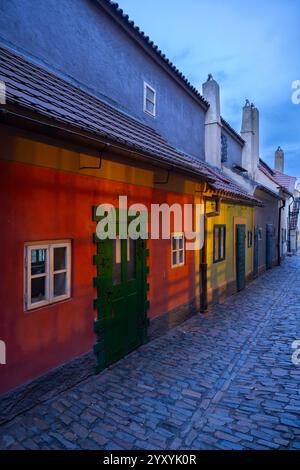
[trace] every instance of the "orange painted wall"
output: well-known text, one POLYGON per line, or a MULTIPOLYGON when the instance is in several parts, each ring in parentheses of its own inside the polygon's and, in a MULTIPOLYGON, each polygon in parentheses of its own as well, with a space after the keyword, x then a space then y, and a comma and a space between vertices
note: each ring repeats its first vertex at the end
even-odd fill
MULTIPOLYGON (((92 235, 95 230, 95 224, 92 220, 91 206, 105 202, 116 203, 120 194, 128 195, 128 204, 139 202, 149 206, 151 202, 161 203, 166 202, 193 202, 191 197, 149 188, 114 182, 68 172, 0 160, 0 210, 1 224, 0 289, 0 308, 1 322, 0 339, 6 341, 7 353, 7 365, 0 365, 0 392, 4 392, 53 368, 91 349, 95 341, 93 330, 93 322, 95 315, 92 305, 95 293, 91 283, 96 271, 91 261, 96 247, 92 241, 92 235), (23 309, 24 261, 24 243, 31 241, 73 239, 72 272, 72 299, 27 312, 23 309)), ((152 318, 194 297, 194 255, 192 251, 186 253, 186 262, 183 267, 171 268, 170 240, 154 240, 148 242, 150 274, 148 281, 150 285, 149 299, 151 305, 148 317, 152 318)))

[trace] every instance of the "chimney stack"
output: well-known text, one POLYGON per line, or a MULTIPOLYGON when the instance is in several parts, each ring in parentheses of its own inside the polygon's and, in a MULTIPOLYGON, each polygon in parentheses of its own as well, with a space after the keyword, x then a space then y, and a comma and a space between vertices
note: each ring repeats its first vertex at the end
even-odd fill
POLYGON ((251 103, 247 99, 243 109, 242 122, 241 135, 245 142, 242 154, 242 167, 246 169, 251 177, 255 179, 255 177, 259 161, 259 112, 257 108, 251 103))
POLYGON ((275 152, 275 169, 283 173, 284 173, 284 153, 280 146, 279 145, 277 149, 275 152))
POLYGON ((220 104, 220 91, 218 83, 213 78, 209 73, 207 81, 202 84, 202 93, 205 99, 209 102, 210 106, 206 113, 205 120, 205 161, 217 167, 221 167, 221 127, 220 104))

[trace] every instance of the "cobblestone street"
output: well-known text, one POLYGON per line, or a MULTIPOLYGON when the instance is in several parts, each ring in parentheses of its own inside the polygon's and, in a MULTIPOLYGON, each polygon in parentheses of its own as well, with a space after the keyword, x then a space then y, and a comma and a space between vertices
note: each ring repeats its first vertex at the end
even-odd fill
POLYGON ((244 291, 229 298, 224 304, 215 306, 206 315, 198 315, 161 337, 145 345, 99 375, 88 379, 71 389, 19 416, 0 428, 0 447, 10 449, 237 449, 300 449, 300 365, 293 365, 291 361, 293 340, 300 339, 300 256, 286 259, 282 266, 272 269, 250 284, 244 291))

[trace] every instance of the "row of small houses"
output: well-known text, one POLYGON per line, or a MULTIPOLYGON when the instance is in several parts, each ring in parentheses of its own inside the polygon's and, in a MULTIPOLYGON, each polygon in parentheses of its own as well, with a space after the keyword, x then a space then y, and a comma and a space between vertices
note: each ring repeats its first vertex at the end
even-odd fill
POLYGON ((1 260, 0 283, 1 340, 6 344, 6 364, 1 366, 1 391, 20 394, 29 387, 34 390, 33 379, 60 375, 66 383, 84 377, 97 367, 98 372, 139 346, 200 311, 204 314, 210 304, 223 301, 227 296, 244 288, 254 277, 280 263, 293 244, 297 226, 297 208, 294 203, 295 178, 283 174, 283 151, 276 150, 276 169, 271 169, 259 156, 259 114, 255 106, 247 102, 243 109, 242 130, 239 134, 221 117, 219 86, 210 74, 200 95, 140 30, 134 26, 117 6, 106 0, 91 2, 69 2, 68 16, 59 1, 55 11, 47 12, 47 2, 27 2, 21 13, 15 7, 21 0, 6 5, 6 17, 1 19, 0 78, 6 88, 6 102, 0 109, 1 260), (128 205, 142 203, 150 210, 152 204, 202 204, 204 208, 204 244, 200 250, 185 250, 185 233, 172 232, 170 239, 108 240, 100 241, 95 235, 97 219, 92 209, 103 203, 117 205, 120 194, 128 196, 128 205), (83 16, 85 30, 94 32, 80 36, 83 16), (54 29, 45 28, 44 22, 50 17, 54 29), (139 97, 134 104, 133 90, 139 86, 139 97), (126 56, 126 67, 119 70, 117 65, 126 56), (73 50, 72 61, 68 54, 71 43, 73 50), (26 14, 32 23, 29 29, 26 14))

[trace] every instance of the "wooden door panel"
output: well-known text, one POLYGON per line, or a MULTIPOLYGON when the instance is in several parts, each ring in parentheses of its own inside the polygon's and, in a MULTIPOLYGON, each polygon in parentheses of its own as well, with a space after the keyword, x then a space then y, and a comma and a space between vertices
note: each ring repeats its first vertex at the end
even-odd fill
POLYGON ((145 240, 111 240, 99 241, 95 238, 97 245, 97 253, 94 259, 97 269, 97 276, 94 281, 94 285, 97 289, 97 298, 94 303, 97 313, 97 319, 94 325, 94 330, 97 335, 97 342, 94 348, 98 362, 97 371, 101 370, 108 365, 116 361, 143 343, 148 339, 147 329, 148 325, 147 312, 148 305, 147 298, 147 275, 148 271, 146 262, 148 253, 145 240))
POLYGON ((237 289, 238 291, 242 290, 245 286, 245 241, 246 237, 245 230, 245 224, 237 224, 236 227, 236 275, 237 289))

